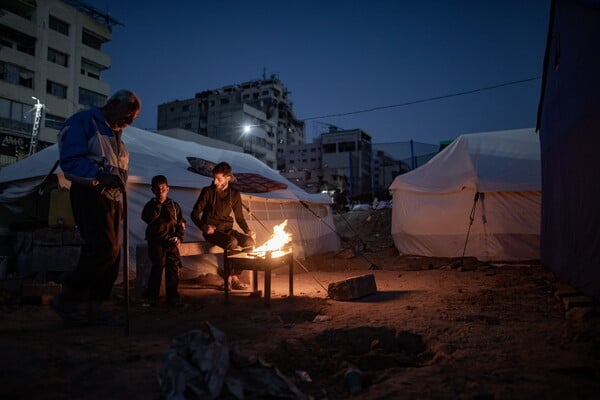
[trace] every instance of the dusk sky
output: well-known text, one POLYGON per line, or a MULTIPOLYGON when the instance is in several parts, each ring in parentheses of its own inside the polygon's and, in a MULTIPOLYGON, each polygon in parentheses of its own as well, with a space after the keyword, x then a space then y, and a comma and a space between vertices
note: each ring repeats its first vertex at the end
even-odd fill
POLYGON ((308 142, 330 123, 344 129, 360 128, 372 136, 374 144, 410 140, 434 144, 468 133, 534 127, 540 92, 543 59, 547 35, 550 0, 358 0, 222 1, 85 0, 124 24, 113 28, 113 39, 103 48, 112 58, 112 67, 102 75, 111 86, 111 93, 123 87, 136 91, 143 101, 142 113, 135 126, 145 129, 156 129, 157 105, 175 100, 192 98, 198 92, 269 76, 274 73, 288 89, 296 117, 306 121, 308 142), (487 90, 477 90, 518 81, 524 82, 487 90))

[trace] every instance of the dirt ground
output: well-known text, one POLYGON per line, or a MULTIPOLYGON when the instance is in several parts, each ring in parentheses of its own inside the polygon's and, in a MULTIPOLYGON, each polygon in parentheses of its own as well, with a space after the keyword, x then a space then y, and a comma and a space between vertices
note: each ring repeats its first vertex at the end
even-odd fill
MULTIPOLYGON (((389 233, 389 210, 346 213, 335 221, 349 249, 336 253, 324 254, 295 262, 294 297, 289 296, 286 268, 274 272, 271 305, 265 308, 262 298, 235 291, 226 306, 216 276, 205 276, 180 284, 187 305, 182 308, 144 308, 135 301, 129 308, 130 333, 121 327, 66 326, 47 305, 37 305, 4 291, 0 308, 0 399, 161 399, 157 373, 173 337, 199 328, 206 320, 223 332, 230 347, 246 357, 257 357, 272 364, 310 399, 597 399, 600 393, 600 321, 597 306, 567 310, 555 292, 565 285, 536 263, 495 265, 466 259, 461 267, 453 260, 401 256, 395 252, 389 233), (362 274, 374 274, 378 292, 352 301, 337 301, 327 298, 327 284, 362 274), (360 391, 351 395, 344 374, 351 365, 360 370, 360 391)), ((116 287, 115 308, 124 310, 118 300, 122 287, 116 287)))

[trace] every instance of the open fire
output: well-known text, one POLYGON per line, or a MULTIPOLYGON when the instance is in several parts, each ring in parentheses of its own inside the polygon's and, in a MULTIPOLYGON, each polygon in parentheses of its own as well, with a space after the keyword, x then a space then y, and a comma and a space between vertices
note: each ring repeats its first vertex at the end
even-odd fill
POLYGON ((272 235, 270 239, 262 245, 254 249, 255 250, 248 254, 264 258, 268 253, 271 258, 277 258, 285 255, 288 251, 283 247, 291 241, 292 234, 285 231, 288 220, 284 220, 281 224, 274 226, 272 235))

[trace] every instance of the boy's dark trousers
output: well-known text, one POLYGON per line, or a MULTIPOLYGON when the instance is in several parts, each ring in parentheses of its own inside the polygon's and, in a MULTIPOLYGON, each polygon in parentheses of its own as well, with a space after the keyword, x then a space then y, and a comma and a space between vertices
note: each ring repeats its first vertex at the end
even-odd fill
POLYGON ((178 247, 171 243, 164 241, 148 241, 148 254, 152 264, 151 270, 144 296, 148 299, 156 300, 159 296, 163 269, 165 272, 165 283, 167 302, 175 302, 179 300, 180 296, 178 292, 179 276, 179 269, 181 265, 180 255, 178 247))

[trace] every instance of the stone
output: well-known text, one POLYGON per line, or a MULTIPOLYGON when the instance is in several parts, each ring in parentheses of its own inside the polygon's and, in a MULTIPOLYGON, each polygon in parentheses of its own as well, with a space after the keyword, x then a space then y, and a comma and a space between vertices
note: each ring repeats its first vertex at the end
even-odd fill
POLYGON ((377 289, 374 274, 367 274, 349 278, 344 280, 330 283, 328 286, 328 296, 334 300, 345 301, 356 299, 371 294, 376 293, 377 289))

